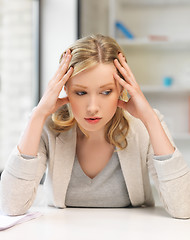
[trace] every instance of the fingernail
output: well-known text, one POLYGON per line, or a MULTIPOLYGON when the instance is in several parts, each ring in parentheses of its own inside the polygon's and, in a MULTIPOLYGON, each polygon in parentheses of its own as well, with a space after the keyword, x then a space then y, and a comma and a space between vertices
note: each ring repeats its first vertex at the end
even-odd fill
POLYGON ((62 63, 64 59, 64 53, 63 53, 60 59, 60 63, 62 63))
POLYGON ((67 48, 67 52, 66 50, 67 56, 69 52, 67 48))

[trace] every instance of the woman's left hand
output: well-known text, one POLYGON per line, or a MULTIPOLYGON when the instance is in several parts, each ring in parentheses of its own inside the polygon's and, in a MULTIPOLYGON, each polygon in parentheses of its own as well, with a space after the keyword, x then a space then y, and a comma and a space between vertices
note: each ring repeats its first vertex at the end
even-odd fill
POLYGON ((121 100, 118 100, 118 106, 126 110, 135 117, 140 119, 144 124, 149 134, 151 143, 153 147, 154 153, 156 155, 164 155, 173 154, 174 149, 161 124, 161 123, 156 114, 146 99, 136 81, 134 76, 131 71, 125 59, 121 53, 119 55, 119 62, 116 58, 114 61, 116 67, 123 77, 124 79, 120 78, 120 76, 116 73, 114 73, 114 78, 127 90, 130 95, 130 98, 128 102, 125 102, 121 100))
POLYGON ((118 56, 119 60, 119 61, 115 58, 114 63, 116 67, 123 77, 125 79, 123 79, 116 73, 114 73, 114 78, 126 89, 130 96, 130 98, 128 102, 123 101, 119 99, 118 102, 118 107, 120 107, 127 111, 132 115, 137 118, 138 118, 144 122, 149 115, 155 114, 152 108, 145 97, 140 88, 135 78, 126 61, 124 56, 120 52, 118 56))

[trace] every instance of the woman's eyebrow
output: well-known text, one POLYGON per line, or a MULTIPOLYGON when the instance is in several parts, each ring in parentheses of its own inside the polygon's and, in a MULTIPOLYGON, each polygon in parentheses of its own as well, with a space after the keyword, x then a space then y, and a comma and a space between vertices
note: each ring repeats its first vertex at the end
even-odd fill
MULTIPOLYGON (((102 88, 107 86, 111 86, 111 85, 115 86, 116 85, 112 82, 110 83, 108 83, 101 86, 98 88, 102 88)), ((80 87, 85 89, 89 88, 88 87, 81 85, 77 84, 73 84, 75 85, 72 85, 72 87, 80 87)))

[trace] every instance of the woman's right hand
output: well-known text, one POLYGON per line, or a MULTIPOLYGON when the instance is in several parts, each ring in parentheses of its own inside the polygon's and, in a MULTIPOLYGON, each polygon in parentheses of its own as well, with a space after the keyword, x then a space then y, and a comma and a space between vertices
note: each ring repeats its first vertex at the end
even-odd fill
POLYGON ((68 97, 63 98, 59 98, 59 95, 63 87, 73 73, 73 67, 71 67, 68 71, 69 64, 71 60, 71 54, 70 50, 67 50, 67 51, 63 56, 61 63, 53 78, 49 81, 48 86, 36 109, 42 116, 46 118, 57 110, 62 106, 68 103, 69 102, 68 97))

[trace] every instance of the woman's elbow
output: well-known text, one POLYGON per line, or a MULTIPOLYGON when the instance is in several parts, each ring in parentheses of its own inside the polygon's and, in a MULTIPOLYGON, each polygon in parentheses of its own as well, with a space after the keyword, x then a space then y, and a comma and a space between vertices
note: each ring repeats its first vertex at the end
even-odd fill
POLYGON ((0 208, 3 213, 4 214, 10 216, 16 216, 25 214, 27 212, 28 208, 21 206, 15 206, 15 205, 2 200, 1 203, 0 208))
POLYGON ((178 207, 178 209, 172 211, 168 211, 168 213, 169 213, 171 217, 178 219, 185 219, 183 220, 188 219, 190 218, 190 205, 187 206, 186 207, 182 206, 178 207))

